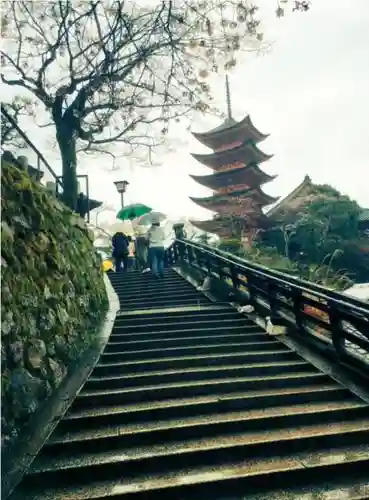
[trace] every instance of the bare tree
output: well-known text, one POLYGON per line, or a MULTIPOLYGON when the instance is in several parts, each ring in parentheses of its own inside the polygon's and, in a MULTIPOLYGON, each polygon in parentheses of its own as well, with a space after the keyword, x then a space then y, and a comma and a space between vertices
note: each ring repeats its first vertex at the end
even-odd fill
MULTIPOLYGON (((209 108, 211 97, 206 78, 211 71, 217 71, 221 67, 229 69, 236 65, 235 52, 245 48, 253 50, 259 46, 262 38, 256 17, 257 8, 246 1, 228 0, 211 0, 207 2, 194 0, 149 2, 117 0, 56 0, 52 2, 37 2, 30 0, 3 1, 2 24, 4 40, 2 54, 3 68, 2 81, 8 85, 21 87, 45 107, 51 118, 62 160, 64 200, 71 208, 75 208, 77 196, 77 151, 104 152, 108 144, 120 142, 125 146, 153 149, 167 132, 169 121, 178 120, 192 110, 206 112, 209 108), (156 123, 161 133, 158 139, 154 132, 156 123)), ((294 7, 305 2, 293 2, 294 7)))
MULTIPOLYGON (((1 111, 1 142, 2 148, 13 149, 22 149, 27 147, 26 143, 19 134, 13 123, 9 121, 5 115, 1 111)), ((26 99, 15 98, 11 103, 3 103, 2 106, 8 114, 18 126, 21 117, 33 115, 32 102, 26 99)))

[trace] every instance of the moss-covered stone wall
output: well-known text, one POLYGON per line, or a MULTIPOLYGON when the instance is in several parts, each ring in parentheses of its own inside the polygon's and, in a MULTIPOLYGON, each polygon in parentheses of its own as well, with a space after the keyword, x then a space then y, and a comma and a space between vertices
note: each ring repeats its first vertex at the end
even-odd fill
POLYGON ((95 341, 97 328, 108 306, 100 259, 94 250, 91 236, 82 219, 56 200, 52 194, 31 179, 27 173, 7 162, 2 162, 1 237, 2 301, 1 307, 2 337, 1 351, 2 361, 2 445, 6 447, 22 431, 22 427, 62 381, 71 362, 81 356, 95 341))

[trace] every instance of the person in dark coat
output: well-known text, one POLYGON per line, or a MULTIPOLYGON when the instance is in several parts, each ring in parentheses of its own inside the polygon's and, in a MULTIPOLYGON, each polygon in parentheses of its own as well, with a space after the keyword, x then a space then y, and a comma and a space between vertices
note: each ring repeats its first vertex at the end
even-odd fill
POLYGON ((117 273, 121 271, 125 272, 128 268, 129 246, 129 238, 122 232, 117 232, 113 235, 112 242, 113 251, 112 253, 115 263, 115 269, 117 273))
POLYGON ((84 220, 89 210, 89 201, 87 197, 81 192, 78 197, 77 201, 76 211, 84 220))

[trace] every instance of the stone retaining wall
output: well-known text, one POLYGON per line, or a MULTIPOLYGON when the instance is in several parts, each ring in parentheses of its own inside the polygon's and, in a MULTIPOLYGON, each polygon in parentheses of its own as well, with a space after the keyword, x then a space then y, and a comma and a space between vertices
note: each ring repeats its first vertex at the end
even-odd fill
POLYGON ((95 342, 95 332, 108 306, 100 259, 93 247, 93 238, 82 219, 56 200, 54 196, 30 178, 26 172, 3 160, 1 173, 2 189, 1 207, 2 211, 1 235, 2 299, 1 309, 2 333, 1 355, 2 359, 2 445, 6 446, 21 432, 22 427, 61 382, 71 361, 76 359, 95 342))

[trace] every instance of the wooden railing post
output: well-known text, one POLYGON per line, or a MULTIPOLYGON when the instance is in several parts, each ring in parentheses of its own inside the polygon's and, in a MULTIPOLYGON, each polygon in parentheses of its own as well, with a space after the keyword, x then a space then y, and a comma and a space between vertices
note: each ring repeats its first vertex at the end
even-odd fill
POLYGON ((238 280, 237 276, 238 274, 236 270, 235 266, 231 265, 230 268, 231 277, 232 281, 233 287, 237 289, 238 287, 238 280))
POLYGON ((302 295, 300 291, 299 290, 295 290, 293 294, 293 311, 295 318, 295 322, 296 326, 299 330, 303 328, 303 310, 302 312, 301 307, 303 304, 302 295))
POLYGON ((345 349, 345 340, 340 317, 336 309, 330 304, 328 313, 329 317, 329 321, 332 338, 332 343, 339 358, 341 358, 344 353, 345 349))
POLYGON ((248 273, 246 277, 247 279, 247 289, 249 294, 249 298, 250 304, 251 305, 256 309, 257 305, 256 292, 255 280, 254 276, 250 273, 248 273))
POLYGON ((277 311, 277 291, 275 286, 273 282, 268 280, 267 284, 268 298, 270 310, 270 315, 272 323, 273 323, 278 316, 277 311))
POLYGON ((177 241, 175 241, 174 244, 174 259, 176 263, 180 258, 180 243, 177 241))

